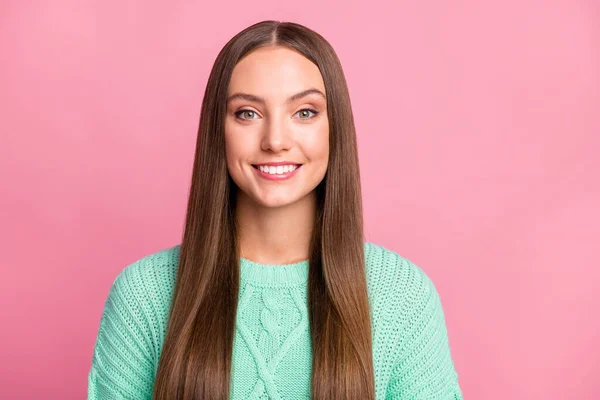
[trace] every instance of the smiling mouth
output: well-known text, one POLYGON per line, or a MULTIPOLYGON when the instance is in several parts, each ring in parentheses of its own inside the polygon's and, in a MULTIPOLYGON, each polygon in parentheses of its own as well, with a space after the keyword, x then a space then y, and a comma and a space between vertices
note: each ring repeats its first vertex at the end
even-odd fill
MULTIPOLYGON (((298 168, 302 166, 304 164, 292 164, 290 165, 294 165, 298 168)), ((252 164, 252 167, 256 169, 259 169, 257 165, 252 164)))

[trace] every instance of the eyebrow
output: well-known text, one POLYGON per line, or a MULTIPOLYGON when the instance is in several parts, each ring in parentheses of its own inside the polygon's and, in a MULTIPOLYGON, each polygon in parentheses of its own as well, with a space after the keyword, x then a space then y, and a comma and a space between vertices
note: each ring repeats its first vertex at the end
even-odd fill
MULTIPOLYGON (((227 104, 233 100, 238 99, 259 103, 265 105, 265 99, 251 94, 241 93, 235 93, 228 97, 227 104)), ((286 100, 286 104, 289 104, 294 101, 312 94, 316 94, 320 95, 324 99, 326 99, 325 95, 319 90, 314 88, 311 88, 298 93, 291 96, 286 100)))

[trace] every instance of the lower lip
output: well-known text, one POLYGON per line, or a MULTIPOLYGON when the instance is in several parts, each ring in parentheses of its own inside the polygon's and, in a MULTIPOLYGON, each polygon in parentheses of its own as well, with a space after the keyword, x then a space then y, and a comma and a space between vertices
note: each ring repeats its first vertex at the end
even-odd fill
POLYGON ((279 181, 288 179, 294 176, 297 172, 302 166, 303 165, 300 165, 293 171, 281 174, 271 174, 263 172, 259 169, 254 167, 252 167, 258 174, 260 176, 265 179, 275 181, 279 181))

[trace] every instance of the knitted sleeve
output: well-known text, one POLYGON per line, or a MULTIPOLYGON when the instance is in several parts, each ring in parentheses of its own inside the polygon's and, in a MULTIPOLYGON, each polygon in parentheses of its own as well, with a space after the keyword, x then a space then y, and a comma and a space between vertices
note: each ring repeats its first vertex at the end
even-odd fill
POLYGON ((412 287, 407 296, 411 298, 406 307, 408 311, 403 316, 406 325, 399 347, 399 355, 391 373, 386 399, 391 400, 463 400, 463 395, 458 380, 458 376, 452 360, 444 314, 439 294, 431 279, 418 267, 408 261, 412 269, 411 278, 409 282, 412 287))
POLYGON ((91 368, 88 375, 88 400, 123 399, 134 399, 138 400, 151 399, 153 386, 154 372, 151 333, 148 319, 139 299, 141 288, 136 283, 138 279, 137 265, 133 264, 121 271, 112 284, 105 302, 93 354, 91 368))

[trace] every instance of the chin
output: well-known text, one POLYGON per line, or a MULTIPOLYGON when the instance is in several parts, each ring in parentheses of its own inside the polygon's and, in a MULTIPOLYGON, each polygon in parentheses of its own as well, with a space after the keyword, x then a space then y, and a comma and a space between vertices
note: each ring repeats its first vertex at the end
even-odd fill
POLYGON ((261 206, 267 208, 276 208, 288 206, 297 202, 299 200, 297 199, 255 199, 256 202, 261 206))

